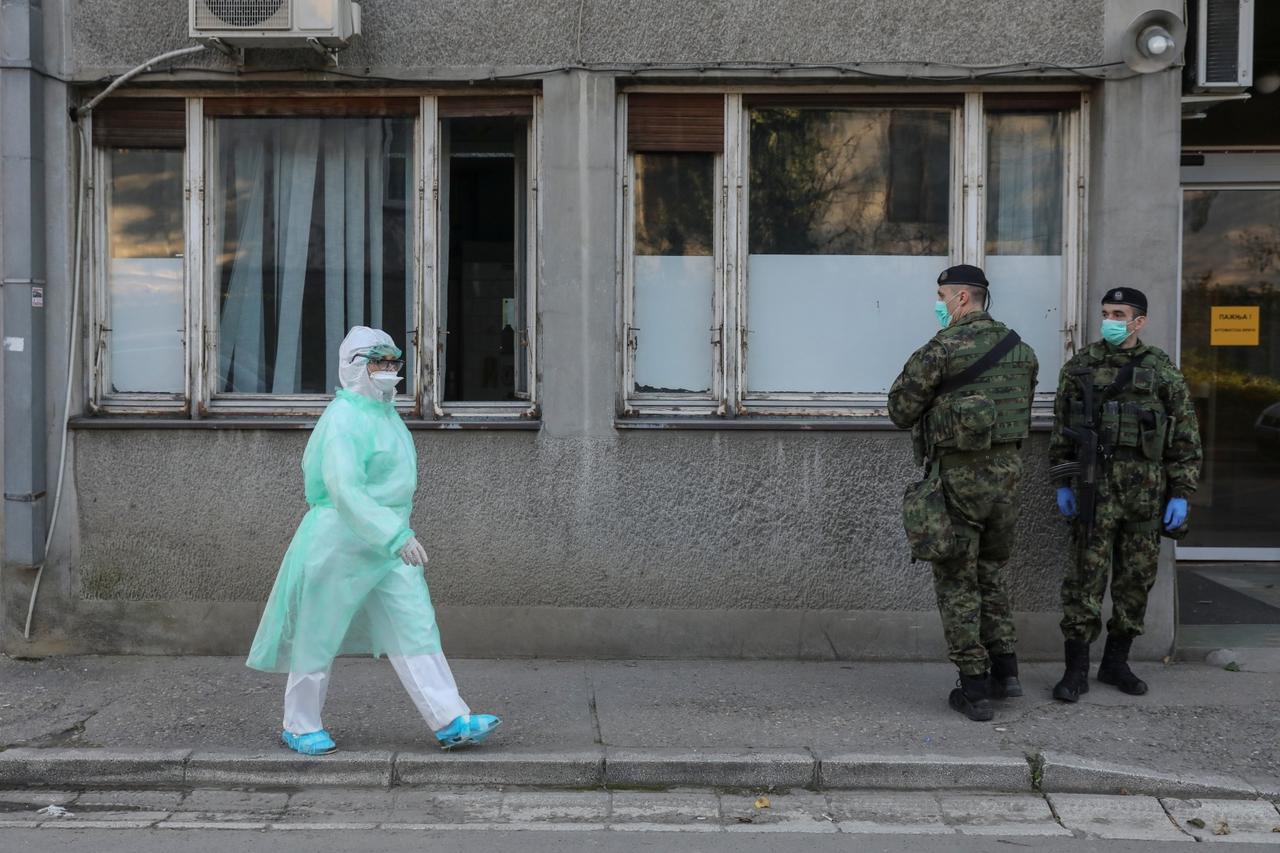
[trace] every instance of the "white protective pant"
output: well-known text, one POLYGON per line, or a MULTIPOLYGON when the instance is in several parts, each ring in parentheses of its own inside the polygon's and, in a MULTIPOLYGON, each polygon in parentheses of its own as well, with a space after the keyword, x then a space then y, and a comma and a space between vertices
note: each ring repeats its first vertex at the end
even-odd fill
MULTIPOLYGON (((469 707, 461 698, 446 658, 442 653, 408 657, 388 656, 401 682, 429 727, 435 732, 449 725, 456 717, 470 713, 469 707)), ((329 670, 311 673, 290 673, 285 692, 283 728, 292 734, 300 735, 324 729, 321 718, 329 681, 329 670)))

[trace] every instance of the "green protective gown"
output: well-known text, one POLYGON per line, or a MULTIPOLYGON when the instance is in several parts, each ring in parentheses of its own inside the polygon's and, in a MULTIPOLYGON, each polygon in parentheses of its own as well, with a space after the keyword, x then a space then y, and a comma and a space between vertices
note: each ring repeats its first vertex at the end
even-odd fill
POLYGON ((308 673, 326 670, 338 654, 360 654, 412 656, 441 653, 440 636, 422 569, 405 564, 398 553, 414 534, 408 525, 417 476, 416 452, 409 432, 389 400, 380 400, 344 387, 319 420, 302 456, 306 499, 309 507, 283 560, 247 660, 248 667, 264 671, 308 673))

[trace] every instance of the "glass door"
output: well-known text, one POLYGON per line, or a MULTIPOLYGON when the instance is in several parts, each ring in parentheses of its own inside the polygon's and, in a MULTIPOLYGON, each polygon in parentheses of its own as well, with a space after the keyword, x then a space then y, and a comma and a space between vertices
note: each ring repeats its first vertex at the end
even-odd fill
POLYGON ((1198 414, 1205 454, 1200 488, 1192 500, 1192 533, 1177 547, 1178 643, 1183 650, 1280 645, 1280 154, 1248 154, 1225 151, 1187 156, 1183 170, 1182 277, 1180 336, 1180 359, 1198 414))
POLYGON ((1192 532, 1179 548, 1179 559, 1280 559, 1280 185, 1190 185, 1184 185, 1181 326, 1181 363, 1199 415, 1205 458, 1200 488, 1193 500, 1192 532))

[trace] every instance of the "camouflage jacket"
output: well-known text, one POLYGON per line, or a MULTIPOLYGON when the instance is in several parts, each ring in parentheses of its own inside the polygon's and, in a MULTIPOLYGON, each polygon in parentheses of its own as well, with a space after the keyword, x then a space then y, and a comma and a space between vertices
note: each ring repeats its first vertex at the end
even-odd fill
MULTIPOLYGON (((911 428, 916 426, 934 403, 937 389, 946 380, 960 373, 968 365, 957 363, 956 353, 972 351, 975 338, 991 335, 993 331, 1004 331, 1006 327, 996 321, 985 310, 964 315, 942 330, 910 357, 889 391, 888 400, 888 413, 893 423, 900 428, 911 428)), ((1027 403, 1029 407, 1038 372, 1038 363, 1030 347, 1023 343, 1018 348, 1027 350, 1023 357, 1030 361, 1030 380, 1027 403)))
MULTIPOLYGON (((1124 350, 1103 341, 1091 344, 1071 358, 1062 368, 1054 406, 1055 418, 1050 447, 1051 465, 1076 461, 1076 445, 1061 433, 1068 420, 1072 401, 1081 397, 1080 387, 1068 376, 1071 370, 1085 368, 1095 371, 1094 386, 1109 384, 1126 363, 1149 356, 1148 363, 1156 372, 1156 395, 1168 415, 1174 418, 1172 433, 1165 444, 1163 463, 1170 497, 1188 497, 1196 490, 1202 462, 1202 450, 1197 417, 1183 376, 1166 353, 1139 340, 1137 346, 1124 350)), ((1068 485, 1070 477, 1058 479, 1054 485, 1068 485)))

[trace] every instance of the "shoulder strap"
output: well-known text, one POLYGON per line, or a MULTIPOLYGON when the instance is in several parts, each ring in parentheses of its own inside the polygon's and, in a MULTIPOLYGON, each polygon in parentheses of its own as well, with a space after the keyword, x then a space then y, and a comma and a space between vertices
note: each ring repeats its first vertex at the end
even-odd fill
POLYGON ((1022 341, 1016 331, 1010 330, 1007 335, 998 342, 986 353, 958 374, 946 380, 936 389, 935 394, 940 396, 957 390, 971 383, 992 367, 1022 341))
POLYGON ((1112 382, 1104 389, 1102 397, 1105 399, 1121 392, 1130 382, 1136 369, 1134 361, 1130 361, 1123 366, 1117 373, 1112 382))
POLYGON ((1152 358, 1149 353, 1135 359, 1132 359, 1119 370, 1111 383, 1103 390, 1103 400, 1123 391, 1131 381, 1137 366, 1141 365, 1147 367, 1152 358))

